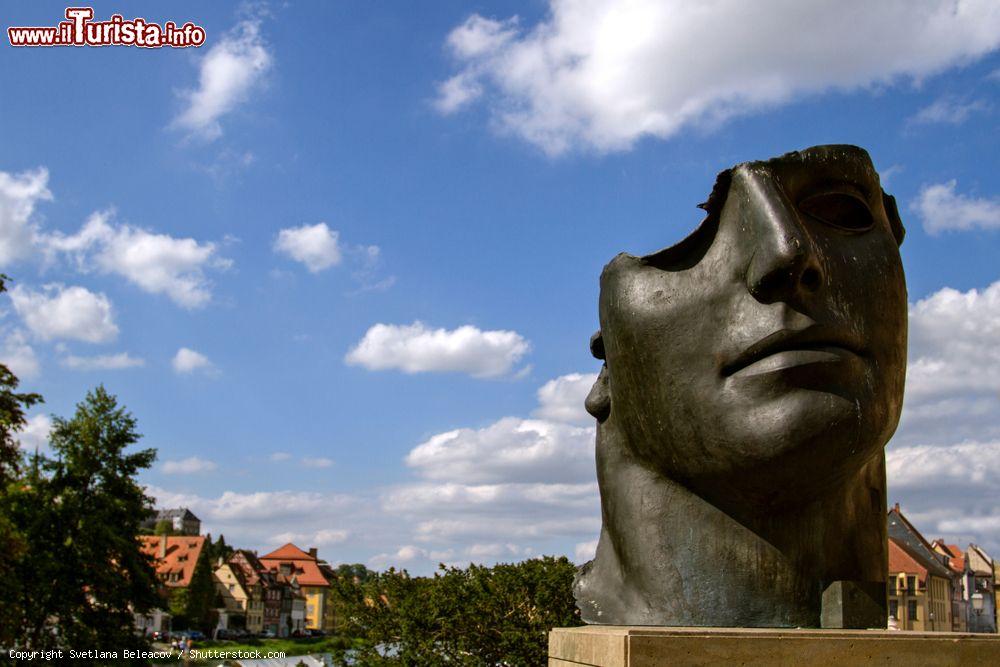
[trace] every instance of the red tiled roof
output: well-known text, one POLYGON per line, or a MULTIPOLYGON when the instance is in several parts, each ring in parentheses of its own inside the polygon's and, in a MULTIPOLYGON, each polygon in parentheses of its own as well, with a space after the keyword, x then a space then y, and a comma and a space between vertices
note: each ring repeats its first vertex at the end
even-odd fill
POLYGON ((965 558, 962 551, 958 545, 946 545, 948 550, 950 551, 953 556, 950 560, 952 569, 958 572, 964 572, 965 568, 965 558))
POLYGON ((317 561, 316 557, 302 550, 292 543, 288 543, 274 551, 259 558, 262 560, 308 560, 317 561))
POLYGON ((256 585, 260 580, 260 575, 267 570, 252 551, 244 550, 236 550, 231 556, 228 563, 234 570, 238 570, 249 586, 256 585))
POLYGON ((295 575, 297 581, 300 586, 329 586, 331 582, 321 572, 316 556, 303 551, 293 544, 289 543, 270 553, 259 558, 261 562, 267 569, 281 573, 281 565, 289 565, 290 575, 295 575))
POLYGON ((190 583, 193 573, 206 541, 205 536, 164 536, 146 535, 140 537, 140 547, 142 552, 152 557, 158 577, 167 587, 187 587, 190 583))
POLYGON ((889 559, 888 557, 888 570, 890 577, 900 573, 913 574, 917 575, 920 580, 926 580, 927 573, 927 569, 922 566, 913 558, 893 539, 889 537, 888 542, 889 559))
POLYGON ((963 573, 965 569, 965 559, 963 553, 958 545, 949 545, 944 543, 943 539, 935 539, 932 544, 937 551, 948 558, 950 568, 954 571, 959 573, 963 573))

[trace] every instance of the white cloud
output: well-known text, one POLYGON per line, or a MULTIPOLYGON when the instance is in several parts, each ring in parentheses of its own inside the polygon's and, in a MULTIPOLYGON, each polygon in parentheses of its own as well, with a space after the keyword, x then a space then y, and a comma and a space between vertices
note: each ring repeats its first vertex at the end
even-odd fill
POLYGON ((318 493, 285 491, 271 492, 241 493, 225 491, 213 507, 215 517, 237 519, 271 518, 320 509, 325 503, 324 495, 318 493))
POLYGON ((70 236, 52 234, 44 237, 48 253, 61 252, 73 255, 80 270, 87 271, 93 267, 102 272, 120 275, 147 292, 165 295, 177 304, 185 308, 204 307, 211 299, 210 284, 204 273, 207 268, 224 270, 231 266, 231 261, 218 255, 216 244, 208 242, 201 243, 191 238, 177 238, 131 226, 112 222, 114 211, 108 210, 92 213, 78 233, 70 236))
POLYGON ((281 229, 274 244, 274 250, 304 264, 311 273, 317 273, 340 263, 342 258, 341 251, 338 242, 338 232, 330 229, 324 221, 314 225, 303 225, 299 227, 281 229))
POLYGON ((959 392, 1000 392, 1000 310, 1000 280, 981 291, 974 289, 964 292, 945 287, 910 306, 909 357, 907 384, 907 396, 924 399, 930 397, 952 397, 959 392))
POLYGON ((0 347, 0 362, 6 365, 19 379, 33 379, 38 377, 40 373, 40 365, 34 350, 29 344, 23 331, 14 329, 4 336, 3 343, 0 347))
POLYGON ((145 366, 145 361, 140 358, 133 357, 126 352, 111 355, 85 356, 68 355, 61 359, 60 363, 67 368, 84 371, 99 370, 118 370, 145 366))
POLYGON ((444 114, 451 114, 459 110, 480 96, 483 91, 482 86, 477 81, 475 76, 470 73, 462 73, 439 84, 438 89, 438 96, 434 103, 435 107, 444 114))
POLYGON ((205 371, 211 371, 214 367, 210 360, 204 355, 194 350, 182 346, 177 352, 173 358, 172 365, 175 372, 179 374, 190 374, 200 370, 205 371))
POLYGON ((581 564, 593 559, 595 555, 598 541, 596 539, 591 541, 581 542, 576 545, 574 552, 574 561, 579 564, 581 564))
POLYGON ((369 292, 382 292, 387 290, 395 284, 397 278, 393 275, 383 276, 381 249, 376 245, 359 245, 346 249, 354 263, 355 267, 351 274, 352 278, 359 286, 352 294, 357 294, 369 292))
POLYGON ((42 291, 34 291, 19 285, 10 290, 9 294, 15 310, 33 334, 44 340, 61 339, 71 339, 94 343, 109 342, 117 337, 118 329, 114 322, 110 300, 102 293, 94 293, 82 287, 76 286, 66 287, 54 284, 45 286, 42 291))
POLYGON ((333 466, 334 462, 332 459, 324 457, 304 457, 300 460, 304 466, 316 468, 327 468, 333 466))
POLYGON ((962 543, 975 542, 995 550, 1000 549, 1000 527, 994 519, 1000 515, 1000 354, 1000 281, 982 290, 959 291, 946 287, 909 306, 909 361, 905 402, 899 428, 887 450, 887 475, 891 502, 900 502, 907 515, 925 535, 962 543))
POLYGON ((0 267, 4 267, 12 263, 26 258, 33 253, 37 232, 37 225, 32 219, 36 205, 39 201, 51 200, 52 196, 47 187, 49 174, 45 167, 16 174, 0 171, 0 267))
POLYGON ((349 351, 345 358, 346 364, 362 366, 370 370, 397 369, 407 373, 430 372, 463 372, 481 378, 498 377, 510 372, 513 367, 530 349, 530 344, 518 332, 502 330, 483 331, 471 325, 462 326, 454 330, 431 329, 418 321, 411 325, 376 324, 369 329, 359 343, 349 351))
POLYGON ((435 435, 412 450, 406 457, 406 464, 418 470, 421 476, 435 480, 460 480, 466 483, 521 482, 575 482, 591 479, 594 474, 594 443, 595 431, 593 427, 581 427, 541 420, 525 420, 509 416, 479 430, 464 428, 435 435))
POLYGON ((571 515, 563 511, 545 518, 532 515, 528 509, 516 515, 497 517, 490 517, 488 522, 484 524, 484 518, 476 516, 466 518, 430 519, 417 523, 414 532, 417 540, 429 543, 453 543, 469 540, 492 539, 499 537, 517 542, 565 538, 578 539, 582 536, 598 535, 601 526, 600 509, 595 492, 593 508, 585 513, 578 512, 571 515))
MULTIPOLYGON (((345 547, 356 550, 361 543, 372 553, 385 547, 371 547, 368 541, 377 540, 390 544, 397 538, 398 528, 383 516, 380 522, 373 516, 372 503, 349 495, 286 490, 250 492, 225 491, 213 496, 205 496, 147 485, 146 493, 155 498, 158 508, 189 507, 202 521, 202 533, 224 534, 228 543, 243 548, 270 550, 275 544, 291 541, 304 548, 339 546, 336 552, 320 553, 320 557, 335 563, 345 547), (331 516, 336 516, 336 523, 332 523, 331 516)), ((186 484, 186 477, 175 477, 176 484, 186 484)), ((354 560, 364 560, 364 556, 358 553, 354 560)))
POLYGON ((970 441, 944 447, 925 445, 892 449, 887 454, 887 476, 894 488, 924 488, 938 486, 948 486, 967 490, 972 487, 995 486, 1000 477, 1000 441, 988 442, 974 442, 970 441))
POLYGON ((279 462, 288 460, 291 458, 291 454, 284 452, 275 452, 270 455, 269 459, 273 462, 279 462))
POLYGON ((213 46, 199 62, 199 84, 197 89, 183 92, 188 105, 173 122, 174 126, 213 141, 222 134, 220 119, 248 100, 251 92, 259 86, 272 64, 273 58, 260 33, 260 22, 255 20, 244 20, 239 23, 213 46))
POLYGON ((1000 6, 988 0, 958 3, 948 0, 915 4, 901 0, 873 4, 859 0, 799 3, 722 1, 710 3, 656 0, 551 1, 548 14, 535 26, 523 26, 515 19, 501 22, 474 14, 448 36, 447 46, 460 67, 456 75, 439 86, 438 109, 451 113, 480 97, 488 101, 495 124, 554 155, 582 145, 602 151, 625 150, 644 136, 668 138, 688 126, 710 127, 735 116, 752 113, 829 90, 848 91, 932 75, 990 53, 1000 44, 1000 6))
POLYGON ((988 104, 981 100, 974 100, 968 101, 949 96, 944 96, 918 111, 910 120, 910 124, 930 124, 941 123, 957 125, 962 123, 975 113, 985 111, 990 108, 988 104))
POLYGON ((310 533, 304 533, 289 531, 283 532, 275 535, 270 539, 270 543, 275 544, 296 543, 302 545, 309 545, 304 548, 331 546, 338 545, 344 543, 350 535, 350 531, 339 529, 323 529, 318 531, 310 533))
POLYGON ((1000 198, 976 198, 956 193, 957 183, 954 179, 944 183, 925 185, 921 190, 916 200, 910 207, 922 218, 924 230, 932 235, 951 230, 1000 229, 1000 198))
POLYGON ((164 474, 180 474, 185 475, 205 473, 210 472, 217 469, 217 464, 211 461, 196 456, 192 456, 181 460, 167 460, 162 464, 161 469, 164 474))
POLYGON ((587 374, 571 373, 551 380, 544 384, 538 391, 539 408, 534 411, 534 415, 542 419, 564 422, 591 425, 595 419, 585 411, 584 403, 586 398, 598 377, 596 373, 587 374))
MULTIPOLYGON (((428 547, 427 565, 436 559, 430 549, 436 549, 438 554, 451 550, 451 554, 438 560, 450 561, 459 547, 467 560, 461 562, 506 558, 569 549, 566 540, 592 538, 600 528, 599 496, 595 476, 594 441, 596 428, 542 419, 507 417, 481 429, 458 429, 434 435, 411 450, 405 460, 421 480, 387 489, 381 496, 382 514, 402 518, 409 527, 410 538, 428 547)), ((561 394, 579 393, 578 386, 586 376, 572 373, 544 386, 549 389, 539 392, 540 402, 562 418, 573 419, 578 417, 561 394)), ((401 563, 400 557, 382 554, 375 559, 382 564, 401 563)))
POLYGON ((15 435, 15 439, 18 443, 21 449, 30 453, 36 450, 44 450, 48 445, 48 441, 52 426, 52 422, 49 416, 45 414, 37 414, 28 418, 25 427, 15 435))

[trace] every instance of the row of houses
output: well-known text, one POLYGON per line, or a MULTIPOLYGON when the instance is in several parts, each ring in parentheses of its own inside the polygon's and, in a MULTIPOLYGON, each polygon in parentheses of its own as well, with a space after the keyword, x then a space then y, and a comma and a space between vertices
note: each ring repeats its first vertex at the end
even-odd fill
MULTIPOLYGON (((241 629, 254 634, 282 637, 313 631, 332 632, 336 621, 331 589, 336 577, 333 567, 319 558, 315 548, 304 550, 290 543, 260 557, 256 552, 242 549, 235 550, 228 557, 209 564, 217 594, 217 630, 241 629)), ((171 591, 190 588, 198 563, 209 558, 209 539, 203 536, 189 533, 200 530, 200 521, 187 509, 162 511, 156 521, 169 520, 182 535, 143 535, 139 537, 141 550, 153 560, 165 599, 169 599, 171 591)), ((171 615, 161 608, 144 615, 136 614, 136 629, 143 634, 171 631, 171 615)))
MULTIPOLYGON (((978 546, 970 543, 965 550, 939 539, 928 541, 902 513, 897 503, 888 513, 888 583, 889 627, 904 630, 997 633, 999 563, 978 546)), ((303 549, 289 543, 263 556, 249 550, 235 550, 228 558, 211 564, 219 600, 217 629, 242 629, 255 634, 272 634, 278 637, 314 630, 332 632, 337 622, 331 589, 338 575, 328 563, 320 559, 315 548, 303 549)), ((207 539, 199 534, 200 522, 188 509, 160 511, 154 522, 167 522, 182 535, 147 535, 140 538, 143 551, 153 558, 161 584, 167 589, 188 588, 199 560, 207 556, 207 539)), ((170 617, 164 610, 159 610, 135 620, 141 632, 170 631, 170 617)))
POLYGON ((942 539, 928 541, 904 515, 897 504, 888 512, 889 627, 902 630, 989 633, 997 633, 998 593, 996 583, 1000 575, 1000 563, 994 560, 979 546, 970 543, 964 550, 955 544, 948 544, 942 539))

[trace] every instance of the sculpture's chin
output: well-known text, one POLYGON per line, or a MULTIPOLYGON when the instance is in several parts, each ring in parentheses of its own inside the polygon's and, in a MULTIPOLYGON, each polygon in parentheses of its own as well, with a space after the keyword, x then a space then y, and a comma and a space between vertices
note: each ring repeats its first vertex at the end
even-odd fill
POLYGON ((680 441, 662 438, 658 441, 672 443, 655 454, 651 463, 666 476, 683 484, 703 496, 723 495, 742 502, 774 505, 785 501, 798 503, 820 494, 855 473, 883 448, 896 422, 892 407, 869 397, 848 398, 836 393, 800 389, 762 400, 732 403, 727 410, 713 413, 707 405, 697 438, 680 441))

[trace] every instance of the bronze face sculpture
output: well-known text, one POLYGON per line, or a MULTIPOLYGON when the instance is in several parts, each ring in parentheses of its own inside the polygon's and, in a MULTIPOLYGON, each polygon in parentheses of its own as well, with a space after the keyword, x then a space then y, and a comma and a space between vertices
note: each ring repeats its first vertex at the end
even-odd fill
POLYGON ((898 246, 904 236, 894 199, 883 192, 867 152, 854 146, 820 146, 765 161, 743 163, 720 174, 705 208, 708 216, 696 231, 675 246, 641 257, 620 253, 602 272, 599 307, 601 331, 592 339, 592 352, 606 362, 586 404, 598 421, 597 458, 603 525, 595 559, 581 568, 573 590, 585 621, 604 624, 772 627, 885 627, 887 558, 884 446, 898 425, 905 375, 907 299, 898 246))

